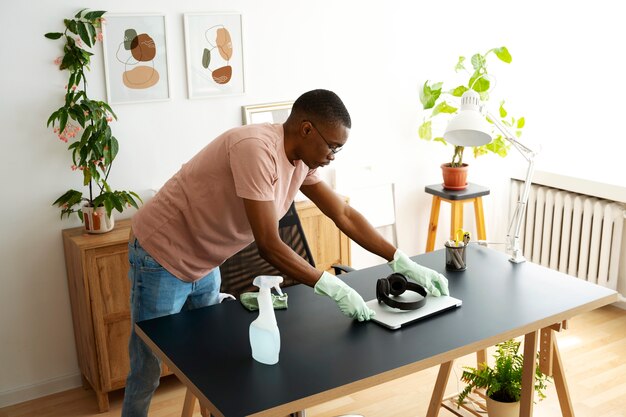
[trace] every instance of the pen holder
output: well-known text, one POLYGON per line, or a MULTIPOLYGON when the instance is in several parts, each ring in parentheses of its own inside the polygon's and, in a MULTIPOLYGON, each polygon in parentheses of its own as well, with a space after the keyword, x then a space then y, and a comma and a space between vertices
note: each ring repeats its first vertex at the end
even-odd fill
POLYGON ((445 247, 446 269, 452 271, 462 271, 466 269, 466 246, 452 246, 447 244, 446 242, 445 247))

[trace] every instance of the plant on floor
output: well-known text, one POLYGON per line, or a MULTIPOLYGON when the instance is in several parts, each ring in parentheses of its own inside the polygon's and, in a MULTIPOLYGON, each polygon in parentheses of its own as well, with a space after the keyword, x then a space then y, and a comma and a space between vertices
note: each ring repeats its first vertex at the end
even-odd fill
POLYGON ((52 32, 44 34, 46 38, 54 40, 63 39, 63 55, 54 60, 59 69, 68 71, 68 80, 62 106, 52 113, 47 122, 47 126, 52 126, 59 139, 65 143, 71 142, 68 147, 72 155, 71 169, 82 173, 84 186, 88 187, 88 196, 83 196, 83 192, 71 189, 59 197, 53 204, 61 208, 61 218, 76 213, 83 220, 82 205, 94 208, 104 206, 109 217, 113 209, 122 212, 125 206, 137 208, 141 199, 135 192, 112 190, 107 181, 114 160, 118 154, 119 146, 117 139, 113 136, 109 123, 118 118, 106 101, 93 100, 87 96, 87 80, 85 71, 89 70, 90 58, 93 54, 86 49, 94 46, 97 41, 102 41, 101 27, 105 11, 90 11, 83 9, 70 19, 64 19, 65 32, 52 32))
MULTIPOLYGON (((482 102, 489 102, 489 91, 492 86, 492 80, 487 68, 488 57, 494 55, 501 61, 508 64, 512 62, 512 58, 507 48, 503 47, 490 49, 485 54, 475 53, 470 60, 473 69, 469 70, 465 67, 466 61, 465 56, 460 56, 455 68, 456 72, 463 71, 468 75, 466 82, 447 90, 443 89, 443 82, 434 82, 426 81, 420 91, 420 100, 426 113, 418 131, 420 139, 448 144, 442 136, 433 136, 433 121, 439 119, 441 115, 452 115, 456 113, 458 108, 454 98, 460 98, 467 89, 472 89, 479 94, 482 102)), ((493 141, 486 145, 473 148, 475 157, 491 152, 503 157, 507 155, 510 146, 500 133, 494 135, 493 141)), ((499 121, 506 126, 519 137, 525 124, 525 119, 509 116, 504 106, 504 101, 501 101, 499 108, 499 121)), ((451 167, 459 167, 463 165, 464 146, 455 146, 450 164, 451 167)))
MULTIPOLYGON (((496 345, 495 364, 493 368, 483 363, 480 368, 465 367, 461 377, 462 381, 468 384, 458 396, 457 403, 460 406, 471 391, 477 388, 482 388, 486 390, 486 395, 494 400, 502 402, 516 402, 520 400, 522 385, 523 357, 519 352, 521 342, 512 339, 496 345)), ((535 373, 535 382, 534 389, 541 400, 545 398, 546 383, 550 381, 550 377, 543 374, 537 365, 535 373)))

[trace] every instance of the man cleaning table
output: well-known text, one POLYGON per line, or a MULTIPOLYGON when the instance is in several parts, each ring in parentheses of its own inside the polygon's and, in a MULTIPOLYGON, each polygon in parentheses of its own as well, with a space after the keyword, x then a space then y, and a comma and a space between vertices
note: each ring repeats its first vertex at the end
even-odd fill
MULTIPOLYGON (((287 211, 299 189, 350 238, 367 250, 387 260, 393 272, 401 273, 423 286, 433 296, 448 295, 447 279, 433 270, 419 265, 381 236, 362 215, 343 201, 319 176, 317 168, 328 165, 347 142, 351 126, 350 114, 337 94, 327 90, 314 90, 303 94, 294 103, 290 116, 284 124, 247 125, 229 130, 217 137, 181 168, 133 218, 129 250, 132 323, 179 312, 184 308, 198 308, 218 303, 221 280, 219 265, 253 241, 257 244, 261 256, 281 272, 313 288, 315 293, 333 299, 343 314, 359 321, 370 320, 373 314, 360 295, 336 276, 316 269, 290 249, 278 236, 278 221, 287 211)), ((129 344, 131 368, 127 379, 122 417, 147 416, 149 404, 160 378, 160 361, 136 334, 133 327, 129 344)))

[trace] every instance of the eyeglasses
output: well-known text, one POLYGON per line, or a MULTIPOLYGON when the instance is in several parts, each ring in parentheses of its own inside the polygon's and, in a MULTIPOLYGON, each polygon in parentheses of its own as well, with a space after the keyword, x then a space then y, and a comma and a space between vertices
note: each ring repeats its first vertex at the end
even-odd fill
POLYGON ((311 125, 317 132, 318 134, 323 140, 326 144, 329 149, 332 153, 332 154, 336 154, 342 150, 342 146, 336 146, 334 147, 330 145, 330 144, 321 133, 317 127, 310 121, 308 121, 311 125))

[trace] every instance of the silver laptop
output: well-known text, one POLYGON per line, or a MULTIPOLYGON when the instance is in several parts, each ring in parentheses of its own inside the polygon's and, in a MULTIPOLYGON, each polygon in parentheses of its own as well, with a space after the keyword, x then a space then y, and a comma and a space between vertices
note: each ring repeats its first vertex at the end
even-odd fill
MULTIPOLYGON (((434 297, 428 294, 426 303, 424 306, 415 310, 401 310, 390 307, 383 303, 379 303, 377 298, 366 302, 367 306, 377 314, 371 320, 385 327, 392 329, 398 329, 402 326, 447 310, 456 308, 462 306, 462 300, 448 296, 434 297)), ((421 297, 418 293, 406 292, 403 295, 393 297, 393 299, 402 302, 407 302, 416 301, 421 297)))

